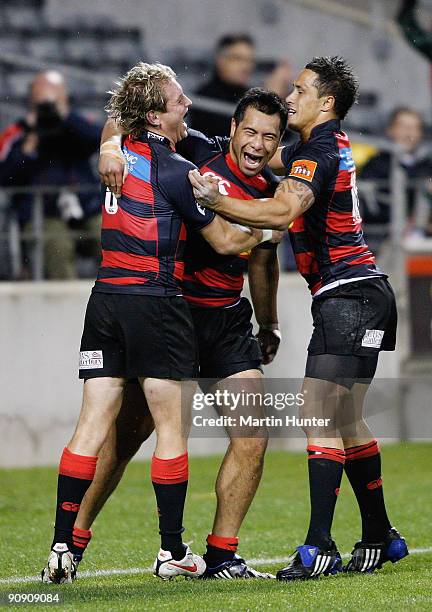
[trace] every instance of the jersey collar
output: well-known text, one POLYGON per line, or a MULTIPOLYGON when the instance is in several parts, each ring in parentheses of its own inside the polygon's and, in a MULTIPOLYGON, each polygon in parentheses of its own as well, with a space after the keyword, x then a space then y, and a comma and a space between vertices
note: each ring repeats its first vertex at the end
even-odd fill
POLYGON ((161 135, 156 133, 149 130, 145 130, 138 139, 140 142, 153 143, 159 143, 164 145, 171 149, 173 148, 169 139, 161 135))
POLYGON ((315 137, 322 133, 329 132, 341 132, 341 121, 338 119, 332 119, 314 127, 311 131, 310 138, 315 137))
POLYGON ((233 159, 229 152, 225 154, 225 160, 228 167, 234 175, 238 178, 244 183, 249 185, 255 188, 260 191, 267 187, 267 182, 261 173, 255 176, 251 177, 246 176, 240 169, 236 163, 233 159))

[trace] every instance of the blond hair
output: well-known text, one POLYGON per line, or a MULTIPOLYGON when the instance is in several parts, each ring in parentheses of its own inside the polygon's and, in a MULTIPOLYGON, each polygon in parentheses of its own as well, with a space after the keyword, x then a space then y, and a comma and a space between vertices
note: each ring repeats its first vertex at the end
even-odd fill
POLYGON ((147 126, 146 114, 151 110, 162 112, 166 111, 166 103, 163 92, 163 85, 176 76, 175 72, 169 67, 159 63, 151 64, 140 62, 131 69, 117 82, 118 88, 110 93, 111 97, 105 109, 110 117, 120 126, 123 134, 138 137, 147 126))

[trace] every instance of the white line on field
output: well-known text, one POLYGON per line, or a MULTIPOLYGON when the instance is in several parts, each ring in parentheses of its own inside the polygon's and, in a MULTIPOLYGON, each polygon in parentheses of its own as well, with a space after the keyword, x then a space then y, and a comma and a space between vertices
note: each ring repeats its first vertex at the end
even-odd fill
MULTIPOLYGON (((102 577, 118 575, 149 574, 153 571, 152 567, 138 568, 139 567, 123 569, 118 568, 102 570, 80 571, 79 574, 79 578, 83 578, 102 577)), ((251 565, 274 565, 288 562, 291 557, 275 557, 271 558, 263 558, 249 559, 248 562, 251 565)), ((17 576, 19 577, 1 578, 0 580, 0 584, 19 584, 30 583, 40 581, 40 576, 17 576)), ((426 548, 419 548, 410 550, 410 555, 427 554, 432 553, 432 547, 428 547, 426 548)), ((345 553, 341 555, 344 558, 348 558, 351 554, 345 553)))

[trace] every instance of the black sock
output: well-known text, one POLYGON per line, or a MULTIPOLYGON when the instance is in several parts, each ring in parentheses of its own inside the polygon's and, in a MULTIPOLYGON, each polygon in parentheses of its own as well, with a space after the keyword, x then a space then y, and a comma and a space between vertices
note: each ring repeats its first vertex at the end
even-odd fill
POLYGON ((206 552, 203 557, 206 563, 210 567, 215 567, 226 561, 230 561, 233 559, 237 549, 238 543, 238 537, 226 537, 209 534, 207 538, 207 545, 206 552))
POLYGON ((215 567, 225 562, 230 561, 234 558, 234 552, 224 549, 212 546, 207 544, 206 548, 206 552, 203 556, 206 563, 209 567, 215 567))
POLYGON ((309 529, 304 543, 326 549, 331 546, 331 529, 335 507, 343 472, 344 451, 328 447, 308 446, 308 460, 311 511, 309 529))
POLYGON ((161 536, 161 548, 170 552, 175 560, 181 560, 185 555, 185 547, 182 542, 183 524, 183 514, 188 482, 188 456, 186 452, 184 455, 171 459, 160 459, 153 454, 151 470, 152 482, 156 497, 159 519, 159 532, 161 536))
POLYGON ((65 448, 60 462, 57 491, 57 503, 54 536, 52 546, 56 543, 66 543, 72 552, 81 552, 74 544, 72 534, 75 521, 83 498, 92 481, 96 467, 97 457, 82 456, 71 452, 65 448))
POLYGON ((160 484, 153 481, 153 485, 157 501, 159 520, 159 532, 161 536, 161 547, 163 550, 170 551, 175 560, 179 560, 183 558, 185 554, 185 548, 182 541, 183 525, 183 512, 188 482, 187 481, 177 484, 160 484))
POLYGON ((377 543, 382 541, 391 527, 386 511, 383 492, 381 474, 381 459, 378 445, 375 440, 366 444, 353 447, 346 449, 346 456, 345 471, 356 496, 362 519, 362 541, 369 543, 377 543))

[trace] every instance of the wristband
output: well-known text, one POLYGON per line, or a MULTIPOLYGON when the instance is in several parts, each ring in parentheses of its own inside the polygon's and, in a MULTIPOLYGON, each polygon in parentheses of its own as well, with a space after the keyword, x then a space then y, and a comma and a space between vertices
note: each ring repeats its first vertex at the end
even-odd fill
POLYGON ((121 146, 121 135, 115 135, 100 145, 100 155, 107 155, 125 163, 125 159, 122 153, 121 146))
MULTIPOLYGON (((282 339, 281 333, 279 329, 273 329, 271 330, 265 330, 267 331, 271 331, 271 333, 281 341, 282 339)), ((263 329, 262 327, 261 329, 263 329)))
POLYGON ((121 135, 119 134, 114 134, 103 143, 102 142, 101 147, 106 144, 109 144, 114 145, 120 148, 121 150, 121 135))
POLYGON ((273 230, 271 229, 263 229, 262 232, 262 238, 259 243, 260 244, 263 242, 271 240, 273 237, 273 230))
POLYGON ((274 323, 272 324, 265 324, 259 325, 259 330, 278 332, 280 336, 279 325, 278 323, 274 323))

